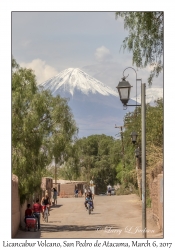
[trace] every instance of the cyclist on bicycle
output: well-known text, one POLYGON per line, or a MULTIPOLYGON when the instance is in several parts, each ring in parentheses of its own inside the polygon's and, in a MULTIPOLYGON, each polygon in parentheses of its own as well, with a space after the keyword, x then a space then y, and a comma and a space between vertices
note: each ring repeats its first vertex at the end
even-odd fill
POLYGON ((86 209, 87 209, 87 205, 88 201, 91 201, 92 202, 92 206, 94 210, 93 196, 91 190, 89 189, 86 195, 85 199, 85 203, 84 204, 86 209))
POLYGON ((44 219, 44 212, 46 208, 47 205, 48 208, 48 215, 50 215, 49 211, 50 213, 50 199, 47 193, 42 199, 41 201, 42 209, 42 215, 44 219))

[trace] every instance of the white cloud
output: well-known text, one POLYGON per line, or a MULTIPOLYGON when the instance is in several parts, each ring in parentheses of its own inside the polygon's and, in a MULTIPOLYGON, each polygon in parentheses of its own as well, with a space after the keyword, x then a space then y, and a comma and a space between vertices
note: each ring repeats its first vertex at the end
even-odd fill
POLYGON ((25 63, 21 63, 19 64, 23 67, 29 68, 33 70, 36 76, 37 82, 38 84, 43 82, 54 76, 58 74, 58 71, 54 68, 46 64, 46 62, 41 60, 42 59, 35 59, 33 60, 31 61, 33 62, 25 63))
POLYGON ((95 57, 98 62, 101 62, 109 60, 113 57, 112 56, 109 50, 110 49, 108 49, 104 46, 100 46, 102 47, 97 48, 95 53, 95 57))

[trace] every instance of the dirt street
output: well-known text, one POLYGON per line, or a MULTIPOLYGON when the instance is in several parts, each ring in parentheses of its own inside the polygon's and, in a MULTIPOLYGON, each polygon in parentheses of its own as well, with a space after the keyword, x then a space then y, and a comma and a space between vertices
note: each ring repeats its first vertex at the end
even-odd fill
MULTIPOLYGON (((94 211, 89 215, 84 206, 84 197, 74 198, 58 198, 58 205, 52 207, 49 218, 49 222, 47 223, 41 221, 41 230, 37 232, 20 230, 18 232, 15 238, 21 238, 30 239, 28 238, 36 239, 45 238, 43 239, 55 238, 68 239, 72 238, 79 239, 93 238, 97 239, 104 238, 106 239, 111 238, 142 238, 142 204, 139 198, 135 194, 130 195, 114 196, 95 196, 94 201, 94 211)), ((148 209, 147 214, 147 238, 163 238, 163 234, 158 229, 154 222, 153 223, 150 211, 148 209)))

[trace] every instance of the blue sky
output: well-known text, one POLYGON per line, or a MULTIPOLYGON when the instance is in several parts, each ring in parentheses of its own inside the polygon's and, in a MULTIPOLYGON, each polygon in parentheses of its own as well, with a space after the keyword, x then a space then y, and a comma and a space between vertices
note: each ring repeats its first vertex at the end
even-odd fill
MULTIPOLYGON (((122 18, 116 19, 115 12, 96 12, 85 11, 77 12, 64 12, 12 12, 12 53, 14 57, 20 65, 34 70, 37 78, 37 82, 41 83, 58 74, 59 72, 68 68, 80 68, 90 75, 94 77, 110 87, 117 92, 116 87, 121 79, 124 68, 135 66, 132 65, 132 54, 121 48, 122 42, 129 32, 124 29, 124 23, 122 18)), ((130 76, 127 79, 133 87, 131 91, 131 97, 135 97, 136 74, 132 69, 128 69, 125 74, 130 76)), ((80 128, 79 137, 86 136, 92 133, 97 133, 98 130, 89 130, 91 121, 87 121, 82 131, 81 122, 76 124, 80 128)), ((138 70, 137 74, 138 78, 142 78, 142 82, 146 82, 150 72, 150 68, 148 66, 146 69, 138 70)), ((108 118, 106 118, 108 125, 102 132, 115 137, 115 132, 114 123, 111 127, 108 118)), ((157 78, 155 78, 152 87, 163 88, 163 73, 157 78)), ((160 90, 151 91, 152 96, 160 97, 160 90)), ((139 97, 141 86, 139 81, 137 85, 137 92, 139 97)))
MULTIPOLYGON (((132 64, 132 54, 125 50, 124 53, 121 48, 122 42, 129 32, 124 29, 124 24, 121 18, 116 20, 115 16, 115 12, 78 12, 12 12, 12 53, 14 57, 21 66, 31 67, 36 73, 38 84, 54 76, 64 69, 70 68, 79 68, 83 70, 87 73, 101 81, 115 90, 122 76, 123 70, 127 67, 133 67, 136 69, 132 64)), ((131 96, 135 96, 135 83, 136 75, 132 69, 125 73, 130 75, 128 79, 133 87, 131 96)), ((142 81, 147 83, 147 79, 149 75, 150 69, 149 67, 143 70, 138 70, 137 74, 138 78, 142 78, 142 81)), ((157 78, 155 78, 152 87, 163 87, 163 73, 157 78)), ((138 93, 141 91, 138 86, 138 93)))

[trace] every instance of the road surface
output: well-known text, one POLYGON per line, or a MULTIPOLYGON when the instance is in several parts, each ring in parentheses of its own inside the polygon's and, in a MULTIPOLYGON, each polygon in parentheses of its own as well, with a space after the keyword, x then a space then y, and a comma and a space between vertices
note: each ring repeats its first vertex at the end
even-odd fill
MULTIPOLYGON (((134 194, 129 195, 111 196, 95 196, 94 201, 94 211, 89 215, 84 206, 84 197, 74 198, 58 198, 58 205, 51 207, 49 222, 47 223, 41 221, 41 230, 37 232, 29 231, 19 230, 15 238, 36 239, 47 239, 51 238, 60 239, 96 239, 101 238, 105 239, 116 238, 143 238, 142 231, 142 204, 138 196, 134 194)), ((163 233, 160 232, 152 219, 152 215, 148 209, 147 214, 147 238, 163 238, 163 233)))

